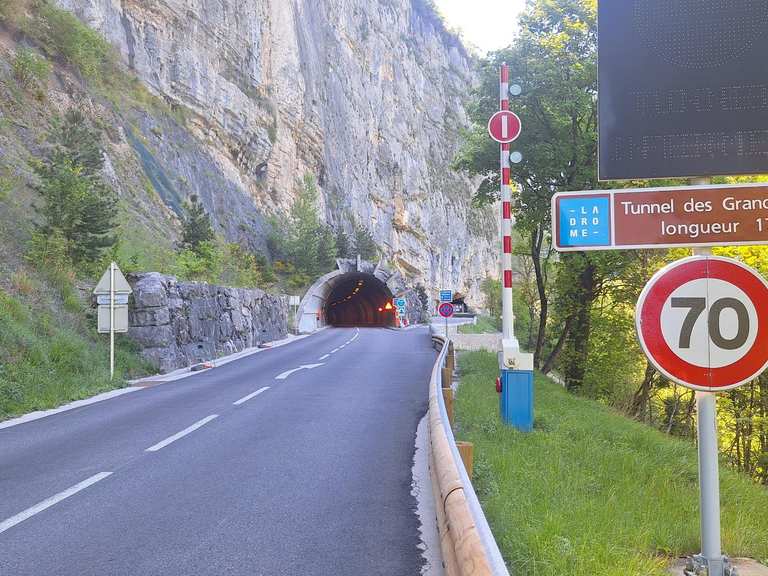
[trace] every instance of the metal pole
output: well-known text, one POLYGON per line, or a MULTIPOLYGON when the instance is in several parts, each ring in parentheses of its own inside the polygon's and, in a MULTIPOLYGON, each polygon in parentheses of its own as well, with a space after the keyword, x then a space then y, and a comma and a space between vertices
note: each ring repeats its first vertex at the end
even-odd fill
MULTIPOLYGON (((509 341, 513 349, 519 349, 519 345, 514 335, 512 252, 512 213, 511 206, 510 144, 500 144, 501 186, 500 194, 502 202, 502 219, 501 223, 502 233, 502 326, 503 340, 509 341)), ((500 72, 500 107, 502 111, 509 110, 509 66, 503 62, 500 72)))
MULTIPOLYGON (((707 576, 724 576, 725 564, 721 544, 719 477, 719 458, 717 424, 716 393, 696 391, 700 497, 701 556, 707 567, 707 576)), ((712 248, 704 248, 694 248, 693 253, 699 256, 712 256, 712 248)), ((705 185, 711 183, 710 178, 697 178, 690 181, 695 185, 705 185)))
POLYGON ((701 539, 702 555, 707 564, 709 576, 723 576, 724 568, 720 535, 720 507, 719 488, 718 447, 716 417, 716 394, 709 392, 696 392, 696 400, 698 416, 697 421, 699 461, 700 491, 701 521, 701 539))
POLYGON ((113 261, 110 265, 110 379, 114 380, 114 347, 115 339, 114 341, 115 305, 115 264, 113 261))
POLYGON ((448 331, 448 318, 446 315, 445 320, 445 337, 447 340, 449 336, 448 331))

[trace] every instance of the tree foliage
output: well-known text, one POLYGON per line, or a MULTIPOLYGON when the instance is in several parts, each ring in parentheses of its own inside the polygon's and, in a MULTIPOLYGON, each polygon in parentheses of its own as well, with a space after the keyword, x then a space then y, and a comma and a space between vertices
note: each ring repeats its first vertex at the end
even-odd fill
MULTIPOLYGON (((456 167, 483 178, 474 202, 482 206, 499 199, 498 146, 484 133, 487 120, 498 108, 498 66, 503 62, 510 64, 511 82, 522 85, 522 95, 511 98, 511 108, 521 116, 524 130, 512 147, 523 154, 523 162, 512 166, 513 198, 517 232, 525 239, 524 249, 516 248, 520 272, 527 280, 533 267, 536 291, 518 283, 516 302, 518 336, 524 344, 526 322, 537 316, 538 326, 532 346, 536 366, 545 372, 561 371, 568 388, 624 410, 627 414, 670 433, 690 437, 695 432, 695 394, 661 376, 641 353, 635 337, 634 310, 640 291, 651 276, 664 265, 691 252, 684 249, 673 250, 569 253, 552 258, 550 230, 552 194, 561 191, 594 189, 607 185, 597 181, 596 107, 597 103, 595 0, 530 0, 520 22, 520 33, 511 47, 490 55, 481 65, 480 81, 469 110, 473 125, 455 162, 456 167), (529 318, 522 317, 520 308, 528 308, 529 318)), ((723 453, 736 467, 768 485, 768 375, 722 395, 719 414, 723 453)), ((768 247, 736 247, 715 252, 741 259, 768 276, 768 247)), ((500 302, 494 279, 483 284, 492 316, 500 302)))
POLYGON ((318 215, 318 193, 315 178, 309 174, 304 177, 300 190, 291 207, 287 221, 272 220, 273 228, 269 243, 274 257, 282 263, 276 269, 294 277, 294 288, 308 284, 319 276, 333 269, 337 255, 336 235, 332 229, 321 221, 318 215))
POLYGON ((369 229, 361 224, 359 223, 355 225, 353 238, 354 250, 355 255, 360 255, 361 259, 372 261, 378 259, 379 253, 378 247, 369 229))
POLYGON ((213 240, 215 236, 209 215, 200 201, 197 195, 191 195, 188 201, 184 201, 184 213, 182 221, 182 231, 181 235, 180 248, 184 250, 200 251, 202 245, 213 240))
POLYGON ((91 127, 82 114, 76 111, 70 111, 54 125, 48 140, 48 152, 44 160, 35 164, 34 169, 39 180, 36 189, 44 203, 35 207, 40 219, 37 231, 46 236, 60 235, 66 242, 68 253, 73 262, 78 265, 93 263, 98 260, 103 251, 116 243, 114 234, 117 200, 115 194, 104 182, 101 177, 104 160, 99 133, 91 127))

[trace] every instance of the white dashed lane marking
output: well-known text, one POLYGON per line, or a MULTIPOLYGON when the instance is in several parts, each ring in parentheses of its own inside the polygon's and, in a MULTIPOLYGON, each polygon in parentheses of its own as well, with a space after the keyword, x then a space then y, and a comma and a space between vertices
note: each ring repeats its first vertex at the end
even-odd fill
POLYGON ((194 424, 183 430, 150 447, 145 450, 148 452, 155 452, 165 447, 191 433, 218 417, 218 415, 214 414, 202 419, 194 424))
POLYGON ((269 390, 269 387, 264 387, 234 402, 233 405, 240 405, 255 397, 268 390, 269 390))
POLYGON ((0 523, 0 533, 5 531, 64 500, 72 496, 98 482, 110 476, 113 472, 101 472, 35 505, 0 523))

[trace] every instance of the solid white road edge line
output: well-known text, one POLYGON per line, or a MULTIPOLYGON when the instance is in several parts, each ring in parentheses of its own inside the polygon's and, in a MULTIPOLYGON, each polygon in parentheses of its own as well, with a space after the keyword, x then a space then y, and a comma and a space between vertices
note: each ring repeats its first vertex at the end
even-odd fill
POLYGON ((187 435, 208 423, 219 416, 215 414, 202 419, 194 424, 183 430, 148 448, 144 451, 150 452, 154 452, 159 450, 187 435))
POLYGON ((0 533, 1 533, 66 499, 96 483, 110 476, 113 472, 101 472, 49 498, 4 521, 0 523, 0 533))
POLYGON ((334 354, 338 352, 339 350, 339 348, 337 348, 333 349, 330 353, 330 354, 334 354))
POLYGON ((319 358, 320 361, 325 360, 330 357, 330 354, 326 354, 319 358))
POLYGON ((0 422, 0 429, 8 428, 47 417, 56 414, 89 405, 144 389, 141 387, 127 387, 102 393, 87 399, 75 401, 59 407, 47 410, 32 412, 16 418, 0 422))
POLYGON ((264 392, 270 388, 268 387, 264 387, 234 402, 233 405, 238 405, 242 404, 264 392))

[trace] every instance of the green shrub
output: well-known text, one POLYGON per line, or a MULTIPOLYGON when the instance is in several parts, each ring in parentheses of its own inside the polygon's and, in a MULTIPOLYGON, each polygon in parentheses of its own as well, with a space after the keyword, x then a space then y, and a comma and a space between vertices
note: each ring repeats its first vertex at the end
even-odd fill
POLYGON ((213 283, 217 282, 221 272, 222 257, 222 250, 215 241, 208 241, 199 243, 196 249, 184 249, 178 253, 176 263, 174 267, 174 273, 180 278, 189 280, 202 281, 213 283))
POLYGON ((235 243, 230 243, 224 246, 222 268, 219 280, 224 285, 249 288, 257 287, 264 288, 269 286, 275 282, 275 276, 266 258, 259 254, 255 254, 235 243))
POLYGON ((14 76, 21 86, 27 89, 41 89, 47 84, 51 69, 51 65, 45 58, 40 56, 32 50, 28 48, 21 48, 17 51, 13 60, 12 65, 14 76))
POLYGON ((43 0, 39 6, 37 16, 29 25, 29 33, 42 43, 48 53, 52 55, 58 55, 62 57, 85 77, 91 79, 96 78, 106 65, 112 63, 112 51, 110 46, 101 35, 84 24, 74 15, 53 5, 47 0, 43 0))

